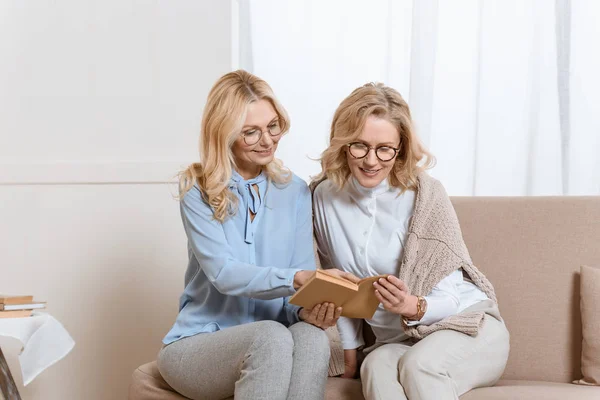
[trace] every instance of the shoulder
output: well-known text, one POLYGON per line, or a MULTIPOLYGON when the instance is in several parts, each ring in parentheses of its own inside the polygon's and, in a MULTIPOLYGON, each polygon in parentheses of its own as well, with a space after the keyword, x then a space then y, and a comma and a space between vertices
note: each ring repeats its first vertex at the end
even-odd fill
POLYGON ((197 213, 213 215, 213 210, 204 199, 200 188, 197 182, 182 196, 180 191, 180 202, 181 206, 194 211, 197 213))
POLYGON ((318 184, 313 190, 313 199, 315 204, 318 205, 332 204, 342 195, 344 190, 338 190, 338 189, 331 180, 326 179, 318 184))
POLYGON ((292 173, 292 177, 290 181, 284 184, 279 184, 272 181, 270 185, 275 191, 279 193, 277 197, 283 196, 285 198, 292 198, 296 199, 306 197, 310 197, 310 191, 307 184, 303 179, 292 173))
POLYGON ((446 191, 442 183, 437 179, 433 177, 428 173, 426 171, 422 171, 418 176, 418 190, 423 193, 427 193, 431 195, 438 196, 447 196, 446 191))
POLYGON ((308 190, 308 186, 306 182, 301 178, 295 174, 293 172, 292 174, 292 178, 289 185, 295 190, 299 191, 304 192, 308 190))

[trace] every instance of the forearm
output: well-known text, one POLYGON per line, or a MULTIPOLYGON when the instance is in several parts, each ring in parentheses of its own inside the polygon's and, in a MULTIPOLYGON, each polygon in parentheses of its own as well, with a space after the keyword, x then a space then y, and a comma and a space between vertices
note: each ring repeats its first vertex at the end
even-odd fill
POLYGON ((356 376, 358 371, 357 354, 357 349, 344 349, 344 372, 342 378, 354 379, 356 376))

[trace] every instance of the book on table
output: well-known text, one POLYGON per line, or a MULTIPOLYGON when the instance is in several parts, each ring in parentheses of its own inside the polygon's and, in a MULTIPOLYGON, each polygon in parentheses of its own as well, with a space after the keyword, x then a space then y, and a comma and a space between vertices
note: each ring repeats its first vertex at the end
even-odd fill
POLYGON ((12 295, 0 294, 0 304, 16 304, 29 303, 33 302, 33 295, 12 295))
POLYGON ((0 303, 0 311, 8 311, 25 310, 42 309, 46 307, 46 303, 44 302, 28 302, 30 303, 14 304, 4 304, 0 303))
POLYGON ((15 318, 28 317, 32 315, 33 310, 16 310, 14 311, 0 311, 0 318, 15 318))
POLYGON ((364 278, 357 283, 352 282, 346 279, 331 275, 324 270, 316 270, 303 286, 289 299, 289 303, 303 307, 311 310, 315 305, 326 302, 335 304, 336 307, 342 307, 342 316, 353 318, 371 319, 374 314, 380 302, 375 295, 375 290, 372 283, 387 275, 381 275, 364 278))
POLYGON ((31 316, 34 309, 42 309, 46 307, 46 302, 34 301, 34 300, 32 295, 8 295, 0 294, 0 318, 18 318, 31 316))

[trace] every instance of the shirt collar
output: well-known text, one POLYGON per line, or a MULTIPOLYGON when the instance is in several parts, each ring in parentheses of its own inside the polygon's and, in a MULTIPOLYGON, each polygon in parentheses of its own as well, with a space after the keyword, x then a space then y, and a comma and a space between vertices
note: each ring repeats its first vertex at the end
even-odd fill
POLYGON ((266 175, 264 171, 261 171, 261 172, 257 177, 246 180, 233 168, 232 169, 231 183, 234 185, 252 185, 257 184, 262 182, 266 179, 266 175))
POLYGON ((356 193, 362 196, 367 197, 376 197, 388 191, 389 191, 390 187, 389 183, 387 179, 385 179, 376 186, 372 188, 364 188, 353 175, 350 179, 350 183, 356 193))
POLYGON ((245 219, 245 232, 244 237, 247 244, 253 243, 255 224, 253 224, 249 213, 251 211, 258 217, 259 212, 264 204, 264 199, 266 195, 266 175, 263 170, 257 177, 246 180, 232 167, 232 174, 229 187, 231 191, 236 190, 241 198, 239 211, 245 219))

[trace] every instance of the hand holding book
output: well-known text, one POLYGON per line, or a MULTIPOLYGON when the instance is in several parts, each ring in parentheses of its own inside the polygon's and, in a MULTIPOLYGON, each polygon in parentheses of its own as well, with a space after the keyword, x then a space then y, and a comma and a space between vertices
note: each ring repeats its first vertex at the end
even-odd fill
POLYGON ((341 315, 342 311, 342 307, 337 307, 337 309, 333 303, 324 303, 316 305, 311 309, 302 308, 299 313, 299 319, 323 329, 326 329, 332 326, 336 325, 337 321, 341 315))
POLYGON ((417 303, 419 299, 415 296, 410 294, 408 288, 404 282, 395 276, 390 275, 385 278, 380 279, 373 283, 375 290, 375 295, 387 311, 397 314, 403 317, 412 319, 418 312, 417 303))
POLYGON ((330 270, 319 270, 312 272, 310 277, 289 300, 290 304, 298 305, 310 310, 318 304, 326 303, 332 303, 342 308, 341 315, 352 318, 371 318, 380 302, 375 295, 375 290, 372 283, 383 276, 377 276, 360 279, 349 273, 335 269, 330 270))

